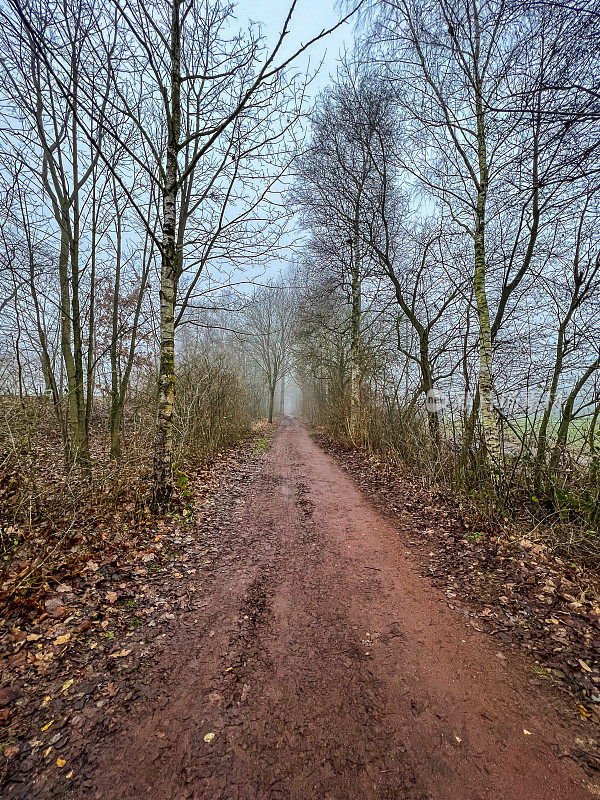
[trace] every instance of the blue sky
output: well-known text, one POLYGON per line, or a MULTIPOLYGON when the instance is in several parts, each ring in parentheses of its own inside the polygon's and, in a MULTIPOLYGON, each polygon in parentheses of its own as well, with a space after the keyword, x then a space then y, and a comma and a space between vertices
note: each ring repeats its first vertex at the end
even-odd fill
MULTIPOLYGON (((287 55, 323 30, 332 27, 344 14, 336 0, 298 0, 285 50, 287 55)), ((324 59, 318 75, 312 84, 311 93, 314 96, 330 82, 330 76, 335 75, 338 56, 345 46, 352 48, 352 23, 348 22, 324 39, 311 47, 309 56, 297 64, 302 68, 306 68, 310 58, 310 65, 314 68, 324 59)), ((241 0, 237 3, 236 12, 240 25, 249 20, 262 23, 263 30, 270 44, 274 43, 280 31, 290 6, 289 0, 241 0)))
MULTIPOLYGON (((329 85, 336 74, 338 59, 345 47, 351 50, 353 39, 353 23, 348 21, 333 33, 311 46, 309 52, 295 63, 295 69, 301 71, 309 69, 312 73, 320 65, 318 73, 311 82, 308 93, 309 102, 316 99, 318 94, 329 85)), ((325 29, 333 27, 344 14, 337 0, 298 0, 280 61, 325 29)), ((238 0, 235 12, 239 28, 244 28, 249 20, 260 24, 269 45, 273 46, 278 37, 290 7, 291 0, 238 0)), ((263 278, 274 277, 287 268, 293 255, 292 248, 273 258, 265 272, 261 272, 263 278)), ((289 240, 303 237, 303 231, 292 226, 288 232, 289 240)))

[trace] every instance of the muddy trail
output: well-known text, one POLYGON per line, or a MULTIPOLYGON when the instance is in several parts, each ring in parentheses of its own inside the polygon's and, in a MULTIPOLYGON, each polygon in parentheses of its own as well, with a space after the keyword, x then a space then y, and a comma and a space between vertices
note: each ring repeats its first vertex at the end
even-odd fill
POLYGON ((177 621, 169 645, 144 679, 151 691, 117 719, 111 733, 89 745, 84 783, 69 796, 101 800, 268 799, 313 800, 351 800, 358 798, 429 800, 575 800, 592 796, 577 765, 562 756, 568 734, 555 707, 538 688, 530 686, 523 666, 511 656, 499 658, 497 643, 470 627, 448 607, 443 594, 419 574, 407 544, 410 533, 381 516, 337 465, 311 440, 301 423, 285 418, 256 472, 229 511, 228 523, 220 527, 219 553, 210 587, 198 586, 204 601, 177 621))

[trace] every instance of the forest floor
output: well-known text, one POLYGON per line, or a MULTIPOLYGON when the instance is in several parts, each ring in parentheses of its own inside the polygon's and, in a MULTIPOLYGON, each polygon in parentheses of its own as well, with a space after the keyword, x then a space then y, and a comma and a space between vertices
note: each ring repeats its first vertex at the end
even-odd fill
MULTIPOLYGON (((574 663, 582 674, 595 676, 593 659, 595 607, 573 597, 549 575, 556 565, 535 566, 537 601, 549 621, 530 626, 530 638, 516 634, 524 626, 504 620, 513 611, 518 557, 495 550, 508 594, 487 595, 478 579, 486 573, 485 556, 456 515, 406 482, 404 497, 380 492, 381 509, 369 497, 382 470, 352 454, 336 454, 357 480, 310 438, 303 424, 284 417, 269 447, 248 445, 219 465, 217 485, 209 495, 198 482, 193 516, 167 521, 156 537, 166 543, 158 559, 149 547, 134 563, 90 564, 87 577, 56 592, 69 613, 49 615, 33 627, 12 630, 13 651, 4 670, 0 699, 10 735, 4 743, 3 797, 25 800, 58 797, 76 800, 205 800, 350 800, 364 798, 404 800, 572 800, 600 796, 595 750, 597 730, 596 715, 577 693, 594 690, 566 680, 558 687, 551 673, 574 663), (564 649, 541 628, 560 625, 576 629, 564 649), (557 667, 546 666, 542 637, 562 660, 557 667), (90 586, 105 606, 89 618, 90 586), (553 590, 538 587, 541 574, 553 590)), ((525 611, 537 619, 532 598, 525 611)))

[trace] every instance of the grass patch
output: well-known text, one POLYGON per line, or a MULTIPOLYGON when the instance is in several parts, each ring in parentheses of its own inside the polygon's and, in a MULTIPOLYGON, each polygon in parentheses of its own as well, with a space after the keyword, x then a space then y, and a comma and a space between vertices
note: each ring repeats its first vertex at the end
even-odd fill
POLYGON ((271 441, 271 436, 262 436, 254 442, 254 450, 257 455, 261 455, 265 452, 269 445, 271 441))

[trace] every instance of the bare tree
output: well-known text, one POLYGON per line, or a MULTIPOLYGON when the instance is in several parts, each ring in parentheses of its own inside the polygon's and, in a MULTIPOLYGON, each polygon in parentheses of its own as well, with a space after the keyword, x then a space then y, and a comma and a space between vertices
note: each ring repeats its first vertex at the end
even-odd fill
MULTIPOLYGON (((86 402, 86 382, 83 305, 85 292, 81 252, 82 222, 95 190, 99 155, 102 139, 102 122, 108 100, 108 80, 106 75, 94 82, 94 103, 97 110, 97 122, 90 121, 90 132, 99 146, 92 150, 82 133, 72 106, 57 83, 57 74, 74 102, 78 102, 83 70, 90 57, 93 16, 80 3, 68 3, 53 12, 41 5, 31 9, 44 28, 53 53, 60 49, 60 59, 43 56, 34 48, 24 48, 27 38, 19 21, 2 10, 2 89, 13 101, 19 122, 6 144, 18 164, 22 193, 31 190, 41 203, 46 204, 57 235, 58 302, 60 315, 61 349, 67 384, 66 413, 63 431, 67 464, 77 461, 89 468, 88 420, 89 408, 86 402)), ((28 226, 31 222, 31 201, 27 200, 28 208, 22 207, 28 226)), ((48 359, 44 356, 46 378, 50 380, 48 359)), ((55 407, 62 403, 54 386, 55 407)))
POLYGON ((254 292, 244 314, 246 336, 244 346, 263 378, 268 391, 268 423, 273 422, 275 392, 277 385, 289 370, 291 365, 291 349, 294 318, 289 291, 272 284, 254 292))
MULTIPOLYGON (((96 67, 109 77, 112 116, 106 121, 92 94, 93 81, 78 83, 77 91, 53 69, 52 73, 72 113, 92 143, 96 138, 86 116, 145 173, 149 186, 156 188, 160 206, 159 235, 154 224, 146 228, 160 252, 160 353, 158 406, 154 455, 154 506, 161 509, 168 503, 172 489, 173 418, 175 383, 175 311, 188 241, 188 226, 194 215, 212 207, 213 229, 209 236, 212 242, 221 230, 230 236, 231 221, 224 221, 235 197, 231 189, 245 160, 255 163, 261 154, 276 165, 267 185, 283 171, 282 158, 274 158, 275 150, 298 118, 302 89, 286 68, 328 30, 322 32, 290 55, 282 56, 282 46, 289 29, 297 1, 292 2, 276 44, 268 53, 255 26, 244 35, 231 32, 233 10, 228 4, 203 2, 185 4, 179 0, 165 0, 152 10, 137 0, 113 0, 105 13, 96 13, 96 67), (135 129, 133 143, 121 133, 123 119, 135 129)), ((31 6, 12 0, 22 24, 21 38, 47 63, 55 53, 39 14, 31 6)), ((148 219, 140 201, 134 197, 121 174, 115 173, 143 225, 148 219)), ((256 189, 243 223, 265 197, 265 186, 256 189)), ((195 268, 196 275, 203 270, 211 247, 195 268)), ((190 289, 184 295, 184 303, 190 300, 190 289)))
POLYGON ((312 238, 310 246, 319 259, 320 266, 328 269, 331 281, 339 282, 347 289, 350 312, 350 431, 359 436, 360 403, 362 375, 361 326, 363 313, 362 282, 367 279, 372 263, 365 242, 367 238, 369 196, 374 194, 373 181, 379 186, 379 175, 373 158, 374 140, 378 137, 389 98, 377 83, 346 62, 342 67, 336 83, 324 96, 318 110, 312 115, 310 148, 300 162, 294 198, 312 238))

